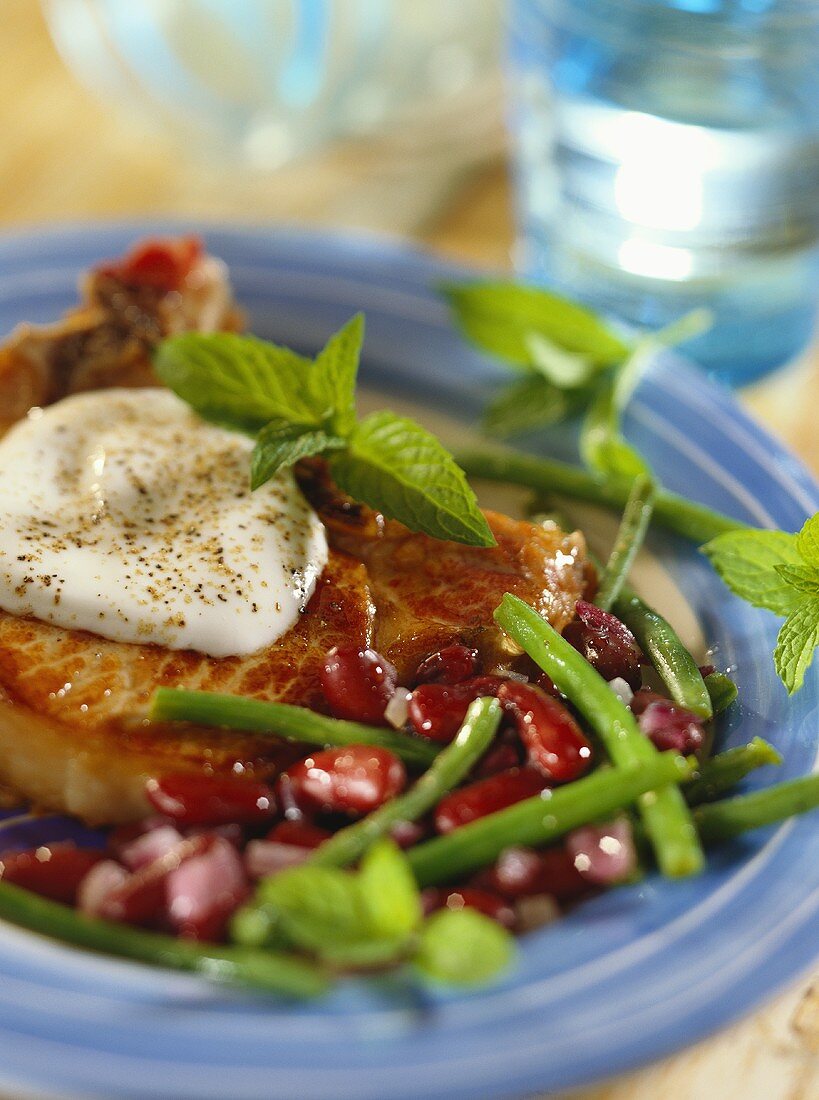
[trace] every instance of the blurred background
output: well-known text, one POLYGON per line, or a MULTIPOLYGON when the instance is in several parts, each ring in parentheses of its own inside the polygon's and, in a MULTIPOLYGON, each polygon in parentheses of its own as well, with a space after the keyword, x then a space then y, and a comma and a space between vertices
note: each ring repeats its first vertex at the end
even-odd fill
POLYGON ((195 218, 291 221, 382 231, 414 237, 486 264, 514 265, 521 275, 553 285, 638 327, 660 328, 694 308, 707 307, 714 324, 685 349, 714 375, 731 384, 746 384, 800 357, 813 333, 819 277, 819 8, 818 0, 474 0, 467 4, 413 0, 5 0, 6 34, 14 40, 7 67, 4 221, 173 212, 195 218))
POLYGON ((300 3, 260 0, 139 0, 3 0, 3 30, 8 53, 0 77, 3 142, 0 148, 0 219, 5 224, 161 214, 255 222, 284 221, 377 230, 440 243, 462 256, 506 266, 512 234, 505 169, 498 2, 483 3, 442 5, 436 0, 329 0, 303 4, 307 26, 299 25, 300 3), (434 49, 425 32, 433 27, 434 49))
MULTIPOLYGON (((817 471, 819 448, 814 411, 819 401, 819 356, 813 335, 819 289, 819 1, 794 0, 280 0, 2 0, 4 59, 0 74, 0 227, 89 219, 178 215, 186 219, 296 224, 403 236, 477 267, 517 272, 590 302, 631 324, 655 327, 704 305, 715 324, 686 349, 719 380, 742 387, 741 398, 817 471)), ((695 1049, 584 1096, 622 1100, 706 1096, 718 1080, 722 1095, 788 1100, 815 1095, 819 1049, 819 1002, 807 983, 755 1017, 695 1049)))

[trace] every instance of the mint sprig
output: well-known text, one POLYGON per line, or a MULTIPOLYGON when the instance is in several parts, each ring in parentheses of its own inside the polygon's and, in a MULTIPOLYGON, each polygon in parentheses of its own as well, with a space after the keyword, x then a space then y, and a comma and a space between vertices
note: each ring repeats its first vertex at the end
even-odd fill
POLYGON ((379 839, 363 856, 357 873, 308 861, 260 882, 258 896, 271 923, 269 935, 279 945, 305 951, 332 965, 344 968, 368 967, 413 960, 422 976, 453 984, 472 984, 492 979, 515 957, 512 936, 497 923, 473 910, 437 912, 424 921, 420 891, 407 857, 391 839, 379 839))
POLYGON ((305 950, 339 966, 366 966, 391 962, 411 953, 415 945, 415 936, 422 922, 422 909, 418 887, 404 855, 391 840, 384 839, 374 845, 364 856, 358 873, 308 863, 286 870, 260 883, 259 895, 274 922, 275 934, 289 946, 305 950))
POLYGON ((364 317, 359 313, 329 339, 324 348, 311 360, 287 348, 252 337, 221 333, 208 334, 188 333, 163 341, 153 361, 158 377, 205 420, 257 436, 251 463, 251 487, 256 490, 279 471, 307 457, 326 454, 338 487, 387 516, 434 537, 482 547, 495 546, 495 540, 462 471, 438 440, 414 421, 384 410, 359 422, 356 415, 355 388, 364 333, 364 317))
POLYGON ((313 368, 311 361, 287 348, 252 337, 227 333, 205 334, 190 332, 162 341, 154 355, 154 368, 161 381, 190 405, 202 418, 229 428, 254 433, 273 420, 282 420, 308 428, 322 426, 325 402, 317 406, 307 380, 313 368))
POLYGON ((361 421, 352 432, 343 451, 331 457, 329 470, 340 488, 354 498, 400 520, 413 530, 422 530, 434 537, 479 546, 489 545, 494 541, 484 516, 473 504, 475 498, 464 473, 436 438, 411 420, 387 411, 379 411, 361 421))
POLYGON ((786 617, 778 636, 773 656, 776 669, 790 695, 801 687, 819 641, 819 513, 806 521, 800 532, 792 534, 779 531, 747 530, 726 533, 708 542, 702 549, 722 579, 734 593, 753 605, 786 617))
POLYGON ((614 365, 628 355, 629 345, 592 311, 558 295, 540 288, 506 281, 479 282, 463 284, 443 283, 440 289, 451 307, 454 318, 466 337, 484 350, 516 366, 527 368, 533 366, 532 337, 539 337, 566 352, 582 355, 596 366, 614 365))
POLYGON ((587 408, 589 420, 581 442, 584 460, 594 472, 609 476, 632 476, 647 469, 644 462, 623 438, 618 424, 621 414, 641 374, 658 349, 684 342, 706 329, 712 320, 707 310, 695 310, 660 331, 627 339, 591 310, 542 288, 513 282, 497 281, 442 285, 441 290, 449 304, 454 321, 467 339, 481 350, 504 361, 524 376, 504 386, 488 404, 481 425, 486 436, 503 439, 552 425, 587 408))

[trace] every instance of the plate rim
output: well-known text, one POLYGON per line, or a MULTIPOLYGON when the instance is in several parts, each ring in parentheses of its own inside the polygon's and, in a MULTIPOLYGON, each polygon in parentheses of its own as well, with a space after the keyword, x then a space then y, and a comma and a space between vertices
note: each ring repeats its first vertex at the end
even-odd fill
MULTIPOLYGON (((389 234, 315 228, 304 229, 290 225, 278 226, 221 220, 168 218, 100 219, 73 221, 46 226, 16 227, 12 232, 0 234, 0 258, 9 245, 19 245, 22 251, 37 239, 56 242, 102 233, 114 235, 198 230, 205 236, 216 234, 270 242, 273 238, 288 239, 294 243, 305 240, 315 246, 330 241, 330 251, 352 249, 357 253, 393 251, 398 258, 413 258, 416 262, 470 277, 492 276, 496 271, 478 266, 472 268, 425 247, 389 234)), ((717 1022, 707 1021, 697 1035, 689 1033, 679 1041, 653 1047, 651 1054, 640 1053, 613 1068, 574 1078, 570 1083, 574 1087, 627 1068, 661 1056, 690 1043, 746 1013, 787 983, 795 972, 795 967, 781 976, 776 986, 769 985, 751 1002, 747 1002, 735 1011, 723 1014, 717 1022)), ((740 409, 740 418, 752 435, 771 445, 773 453, 785 457, 793 467, 788 472, 796 483, 819 501, 819 486, 801 462, 778 440, 755 420, 724 391, 719 390, 722 402, 740 409)), ((681 368, 687 375, 693 369, 687 365, 681 368)), ((4 1075, 0 1069, 0 1083, 4 1075)))

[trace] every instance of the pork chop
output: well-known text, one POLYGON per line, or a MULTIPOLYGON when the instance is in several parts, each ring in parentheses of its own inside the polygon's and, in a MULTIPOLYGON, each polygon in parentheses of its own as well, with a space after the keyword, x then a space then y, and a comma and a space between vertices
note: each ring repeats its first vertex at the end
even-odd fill
MULTIPOLYGON (((302 463, 297 471, 301 487, 327 526, 331 558, 302 617, 293 629, 273 645, 248 657, 213 658, 194 652, 123 643, 0 612, 0 779, 41 808, 73 813, 95 823, 114 823, 141 817, 148 808, 143 794, 146 777, 190 768, 271 776, 304 754, 304 749, 258 736, 149 722, 146 709, 156 686, 171 686, 220 691, 323 708, 318 675, 325 652, 336 644, 372 645, 396 664, 405 682, 423 656, 457 639, 479 648, 487 668, 508 666, 514 655, 491 617, 504 592, 512 591, 532 604, 559 629, 572 617, 575 602, 585 591, 586 567, 582 537, 487 513, 498 546, 488 549, 470 548, 414 533, 338 493, 320 459, 302 463)), ((135 329, 128 328, 128 311, 96 316, 97 332, 107 334, 73 355, 69 370, 64 354, 76 325, 76 314, 49 328, 16 336, 0 354, 0 407, 22 416, 30 403, 43 403, 79 389, 123 384, 124 378, 150 382, 150 347, 162 334, 198 323, 190 298, 183 318, 175 312, 185 298, 188 274, 170 290, 151 285, 154 332, 145 335, 139 309, 133 314, 135 329)), ((141 288, 128 287, 128 266, 138 251, 125 261, 102 269, 90 278, 87 309, 100 310, 98 280, 118 280, 126 295, 141 288)), ((232 328, 238 316, 232 304, 226 304, 217 322, 232 328)), ((225 284, 218 296, 223 303, 233 303, 225 284)), ((216 323, 213 313, 199 321, 203 329, 216 323)), ((199 256, 194 263, 209 265, 208 258, 199 256)))

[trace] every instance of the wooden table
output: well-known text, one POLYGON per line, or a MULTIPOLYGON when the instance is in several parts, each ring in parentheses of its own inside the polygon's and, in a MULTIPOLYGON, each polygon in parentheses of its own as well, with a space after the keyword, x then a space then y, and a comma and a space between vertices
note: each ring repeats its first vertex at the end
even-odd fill
MULTIPOLYGON (((4 59, 0 73, 0 226, 103 217, 173 215, 204 219, 295 220, 312 224, 361 226, 403 233, 459 260, 497 268, 509 267, 512 232, 507 172, 500 152, 480 165, 433 178, 434 187, 419 187, 416 173, 385 167, 371 150, 342 148, 282 170, 273 177, 239 174, 181 151, 172 141, 124 123, 121 115, 94 100, 64 69, 49 40, 34 0, 3 0, 4 59)), ((582 1092, 584 1100, 711 1100, 815 1100, 819 1095, 819 969, 755 1015, 696 1046, 628 1076, 582 1092)), ((810 353, 798 364, 742 396, 759 418, 786 440, 814 471, 819 471, 819 437, 815 425, 819 378, 817 356, 810 353)))

